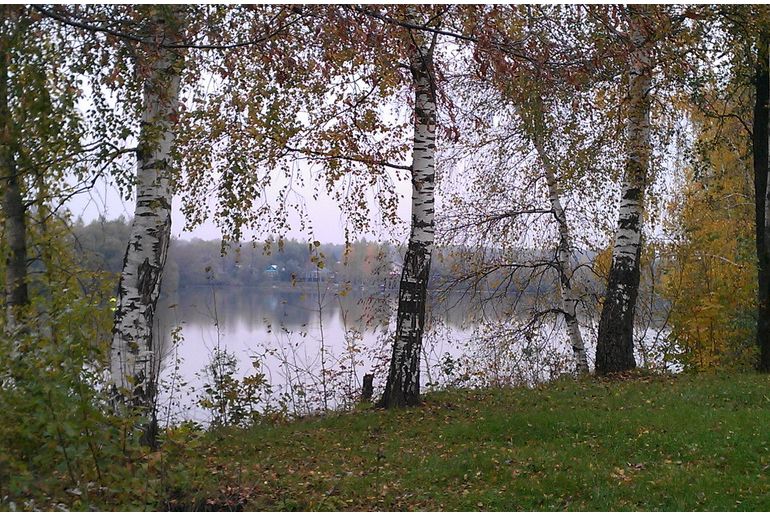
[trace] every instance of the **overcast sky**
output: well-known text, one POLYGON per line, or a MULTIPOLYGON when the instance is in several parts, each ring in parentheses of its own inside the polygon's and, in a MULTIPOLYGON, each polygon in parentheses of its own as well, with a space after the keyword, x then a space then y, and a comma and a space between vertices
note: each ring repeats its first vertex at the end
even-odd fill
MULTIPOLYGON (((302 195, 313 222, 314 235, 304 234, 295 228, 299 228, 299 217, 294 213, 290 214, 289 222, 292 229, 285 237, 301 240, 315 239, 325 243, 344 243, 344 218, 335 200, 329 197, 323 188, 316 201, 310 193, 311 187, 296 188, 302 195)), ((132 218, 135 206, 133 197, 127 200, 122 198, 115 186, 100 179, 92 190, 75 196, 67 205, 72 212, 74 219, 81 217, 87 223, 102 216, 112 220, 119 217, 132 218)), ((403 222, 397 227, 387 227, 374 221, 372 231, 365 234, 355 234, 352 238, 404 241, 408 234, 407 221, 410 215, 411 187, 408 180, 398 181, 394 178, 399 197, 399 205, 398 212, 403 222)), ((180 201, 177 195, 172 206, 172 237, 186 239, 199 238, 208 240, 221 239, 221 233, 214 222, 210 220, 191 231, 183 231, 186 219, 180 209, 180 201)), ((256 235, 258 242, 271 235, 246 233, 246 239, 256 235)))

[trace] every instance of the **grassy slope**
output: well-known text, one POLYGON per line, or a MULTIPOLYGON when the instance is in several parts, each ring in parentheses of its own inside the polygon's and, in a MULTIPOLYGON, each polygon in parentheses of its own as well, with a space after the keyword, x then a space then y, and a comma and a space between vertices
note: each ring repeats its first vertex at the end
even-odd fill
POLYGON ((217 432, 166 446, 171 470, 168 479, 177 494, 169 508, 244 508, 250 510, 675 510, 770 510, 770 377, 754 375, 698 376, 674 378, 640 377, 626 381, 563 381, 538 389, 441 392, 430 395, 420 408, 391 412, 367 410, 281 425, 217 432))

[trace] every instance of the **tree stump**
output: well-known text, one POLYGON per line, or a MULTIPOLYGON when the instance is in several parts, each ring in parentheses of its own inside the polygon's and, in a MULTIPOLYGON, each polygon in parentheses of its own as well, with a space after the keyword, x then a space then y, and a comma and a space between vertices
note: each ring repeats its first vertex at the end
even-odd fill
POLYGON ((362 401, 370 402, 373 396, 373 384, 374 374, 365 374, 363 378, 363 384, 361 397, 362 401))

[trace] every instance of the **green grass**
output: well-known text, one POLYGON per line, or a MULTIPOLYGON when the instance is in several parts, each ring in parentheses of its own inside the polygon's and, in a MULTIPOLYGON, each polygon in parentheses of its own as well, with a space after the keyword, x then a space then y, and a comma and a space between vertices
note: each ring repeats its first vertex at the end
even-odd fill
POLYGON ((201 434, 181 432, 171 438, 162 452, 169 469, 166 481, 171 493, 163 508, 274 510, 600 510, 734 511, 732 510, 770 510, 770 376, 748 375, 649 377, 641 375, 623 381, 565 380, 537 389, 438 392, 427 396, 423 405, 409 410, 387 411, 369 409, 248 430, 228 429, 201 434))

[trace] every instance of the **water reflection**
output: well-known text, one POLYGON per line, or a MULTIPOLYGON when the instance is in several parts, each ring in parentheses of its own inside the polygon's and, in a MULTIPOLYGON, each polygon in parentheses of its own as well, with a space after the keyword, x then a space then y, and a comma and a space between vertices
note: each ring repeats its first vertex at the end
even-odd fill
MULTIPOLYGON (((331 283, 293 288, 206 287, 181 289, 159 302, 159 346, 163 353, 163 380, 169 385, 174 373, 178 376, 172 388, 164 391, 163 406, 177 405, 174 415, 206 422, 207 414, 194 403, 202 396, 207 379, 201 372, 218 352, 229 353, 238 360, 237 376, 264 374, 277 399, 282 399, 290 412, 305 413, 325 408, 347 406, 360 391, 363 374, 375 373, 375 386, 381 388, 385 379, 395 327, 396 291, 359 288, 343 293, 331 283)), ((424 386, 439 385, 483 386, 539 383, 571 369, 572 355, 563 321, 558 317, 540 320, 536 327, 531 324, 532 299, 523 298, 517 302, 518 311, 505 310, 505 299, 496 307, 487 302, 484 306, 485 321, 475 320, 482 312, 481 305, 458 293, 430 296, 421 364, 421 380, 424 386)), ((637 362, 646 367, 658 361, 667 332, 640 330, 637 362)), ((581 320, 591 363, 596 333, 596 317, 584 314, 581 320)))
MULTIPOLYGON (((388 323, 397 298, 397 292, 356 289, 340 294, 339 288, 331 285, 319 291, 313 287, 300 288, 190 287, 173 293, 159 302, 159 316, 163 330, 167 330, 181 319, 187 325, 197 326, 218 323, 223 327, 243 327, 249 330, 260 331, 266 324, 295 330, 318 323, 319 317, 323 324, 331 324, 344 318, 348 324, 360 330, 371 329, 388 323)), ((470 322, 471 302, 459 293, 432 295, 428 304, 428 318, 440 320, 453 328, 459 328, 470 322)))
MULTIPOLYGON (((397 296, 396 291, 358 288, 340 292, 339 287, 324 284, 292 288, 205 287, 181 289, 160 301, 158 316, 160 324, 158 332, 165 370, 162 376, 168 381, 174 370, 187 385, 187 391, 178 395, 183 399, 188 418, 203 419, 201 411, 194 406, 196 398, 200 397, 206 378, 200 374, 218 350, 234 354, 239 360, 239 375, 254 374, 252 362, 258 358, 260 368, 276 391, 288 396, 299 390, 307 391, 307 382, 315 383, 336 382, 334 391, 323 386, 326 397, 312 404, 305 399, 305 409, 334 406, 354 397, 364 374, 374 370, 378 375, 378 381, 384 380, 384 369, 389 358, 397 296)), ((428 307, 425 341, 423 384, 435 381, 430 368, 447 355, 458 354, 459 342, 467 340, 475 311, 470 301, 457 293, 430 296, 428 307)))

